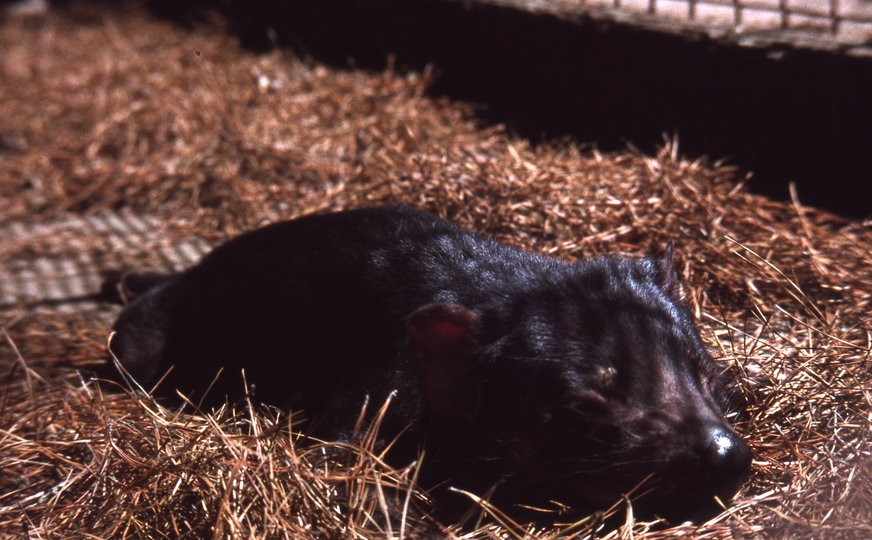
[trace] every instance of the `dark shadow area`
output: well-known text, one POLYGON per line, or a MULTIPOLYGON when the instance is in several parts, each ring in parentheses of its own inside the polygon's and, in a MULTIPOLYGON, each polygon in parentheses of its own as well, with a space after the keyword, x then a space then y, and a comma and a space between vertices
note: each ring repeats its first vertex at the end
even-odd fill
MULTIPOLYGON (((872 217, 872 60, 812 51, 750 49, 583 20, 574 23, 509 9, 443 0, 399 0, 235 1, 220 4, 246 46, 262 50, 278 44, 331 66, 382 70, 392 54, 399 70, 420 70, 434 64, 440 76, 431 93, 483 105, 482 118, 488 122, 503 122, 534 143, 568 135, 581 142, 591 142, 606 151, 623 149, 628 141, 649 153, 663 143, 662 133, 679 134, 681 152, 688 156, 709 155, 754 172, 751 190, 783 201, 788 198, 788 182, 796 181, 801 202, 855 218, 872 217)), ((178 18, 192 14, 190 3, 182 15, 176 2, 157 0, 150 3, 156 14, 178 18)), ((198 9, 213 3, 203 0, 198 9)))

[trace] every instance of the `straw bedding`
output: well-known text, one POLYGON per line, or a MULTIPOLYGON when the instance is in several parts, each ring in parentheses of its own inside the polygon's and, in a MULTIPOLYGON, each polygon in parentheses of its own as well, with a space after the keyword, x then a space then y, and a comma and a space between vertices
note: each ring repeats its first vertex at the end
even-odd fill
POLYGON ((872 319, 872 223, 849 222, 802 205, 775 203, 747 193, 730 166, 681 156, 677 140, 666 140, 659 154, 648 157, 632 150, 606 155, 568 140, 534 147, 500 127, 478 124, 474 107, 428 97, 429 73, 398 74, 332 70, 276 52, 261 56, 242 51, 217 22, 184 29, 151 19, 130 5, 123 11, 76 6, 38 18, 8 18, 0 31, 0 219, 4 223, 45 222, 108 211, 154 216, 163 225, 151 241, 118 248, 104 231, 73 239, 57 229, 40 237, 0 238, 0 258, 8 264, 44 257, 74 257, 82 253, 132 267, 160 266, 158 244, 194 237, 213 244, 267 222, 315 212, 392 202, 413 204, 516 245, 570 259, 604 253, 642 254, 674 239, 686 296, 716 357, 735 378, 733 421, 755 451, 751 477, 723 514, 705 525, 668 528, 634 521, 631 506, 615 501, 621 528, 602 528, 600 516, 542 531, 508 521, 495 509, 484 521, 468 520, 462 529, 428 519, 426 494, 409 491, 415 467, 392 471, 379 460, 383 449, 374 433, 358 447, 300 445, 289 413, 255 405, 198 414, 189 407, 179 413, 90 378, 89 368, 104 361, 110 313, 23 302, 0 311, 0 369, 0 536, 36 538, 329 538, 438 537, 460 533, 470 538, 550 537, 560 534, 614 538, 872 538, 872 370, 872 319))

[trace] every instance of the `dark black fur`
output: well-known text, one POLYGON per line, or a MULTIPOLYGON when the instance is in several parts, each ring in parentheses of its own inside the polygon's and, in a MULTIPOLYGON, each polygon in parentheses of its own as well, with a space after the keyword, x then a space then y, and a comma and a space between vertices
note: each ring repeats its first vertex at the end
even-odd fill
POLYGON ((243 395, 239 372, 243 366, 257 401, 306 410, 308 418, 318 418, 314 434, 329 438, 346 438, 366 397, 379 406, 392 390, 399 390, 381 433, 387 438, 412 425, 394 455, 397 461, 413 459, 422 440, 427 450, 422 476, 425 486, 443 482, 481 494, 500 480, 496 502, 534 504, 556 500, 583 511, 608 507, 649 475, 654 491, 636 501, 636 510, 676 520, 706 516, 714 507, 715 494, 725 501, 735 493, 750 464, 750 451, 723 419, 723 395, 717 367, 705 350, 689 313, 678 301, 671 244, 662 259, 601 258, 572 264, 511 248, 429 215, 406 207, 387 207, 308 217, 277 224, 241 236, 212 251, 197 267, 159 282, 127 307, 115 325, 114 353, 140 382, 151 383, 175 365, 163 389, 178 388, 196 402, 221 366, 226 372, 210 395, 218 400, 243 395))

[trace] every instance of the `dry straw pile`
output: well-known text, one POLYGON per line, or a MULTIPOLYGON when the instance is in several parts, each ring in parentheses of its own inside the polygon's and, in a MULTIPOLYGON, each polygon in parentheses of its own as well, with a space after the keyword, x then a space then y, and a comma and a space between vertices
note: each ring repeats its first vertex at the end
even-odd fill
MULTIPOLYGON (((749 194, 729 166, 681 157, 673 140, 655 157, 629 152, 604 155, 566 141, 534 148, 499 127, 479 126, 470 107, 425 96, 429 76, 330 70, 277 53, 261 56, 244 52, 217 26, 181 28, 153 20, 134 8, 123 12, 76 7, 37 18, 6 18, 0 30, 0 221, 50 220, 109 208, 157 215, 167 224, 161 236, 198 235, 214 243, 268 221, 319 211, 399 201, 419 206, 515 244, 569 259, 603 253, 644 253, 674 239, 687 300, 697 315, 704 337, 728 373, 735 375, 736 426, 756 452, 751 476, 728 510, 707 525, 666 528, 636 522, 620 501, 614 510, 627 522, 618 530, 602 529, 594 518, 562 532, 611 538, 872 538, 872 319, 872 223, 850 223, 798 204, 777 204, 749 194)), ((407 490, 415 469, 391 470, 383 465, 373 443, 359 448, 298 445, 287 412, 247 406, 205 415, 169 411, 90 379, 86 368, 106 358, 107 321, 68 309, 18 306, 2 311, 0 413, 0 536, 30 538, 363 538, 443 536, 451 531, 421 515, 427 501, 407 490)), ((28 243, 0 237, 2 258, 58 257, 117 249, 96 233, 77 242, 48 239, 28 243)), ((537 530, 494 519, 452 530, 467 537, 551 537, 561 530, 537 530)), ((126 255, 140 265, 153 253, 145 246, 126 255)))

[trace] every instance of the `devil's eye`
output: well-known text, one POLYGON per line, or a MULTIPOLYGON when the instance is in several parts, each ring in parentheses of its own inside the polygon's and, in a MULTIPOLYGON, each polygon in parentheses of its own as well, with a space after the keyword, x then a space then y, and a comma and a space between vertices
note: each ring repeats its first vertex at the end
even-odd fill
POLYGON ((594 382, 600 391, 608 392, 614 389, 616 385, 617 375, 617 369, 612 366, 598 366, 594 372, 594 382))

